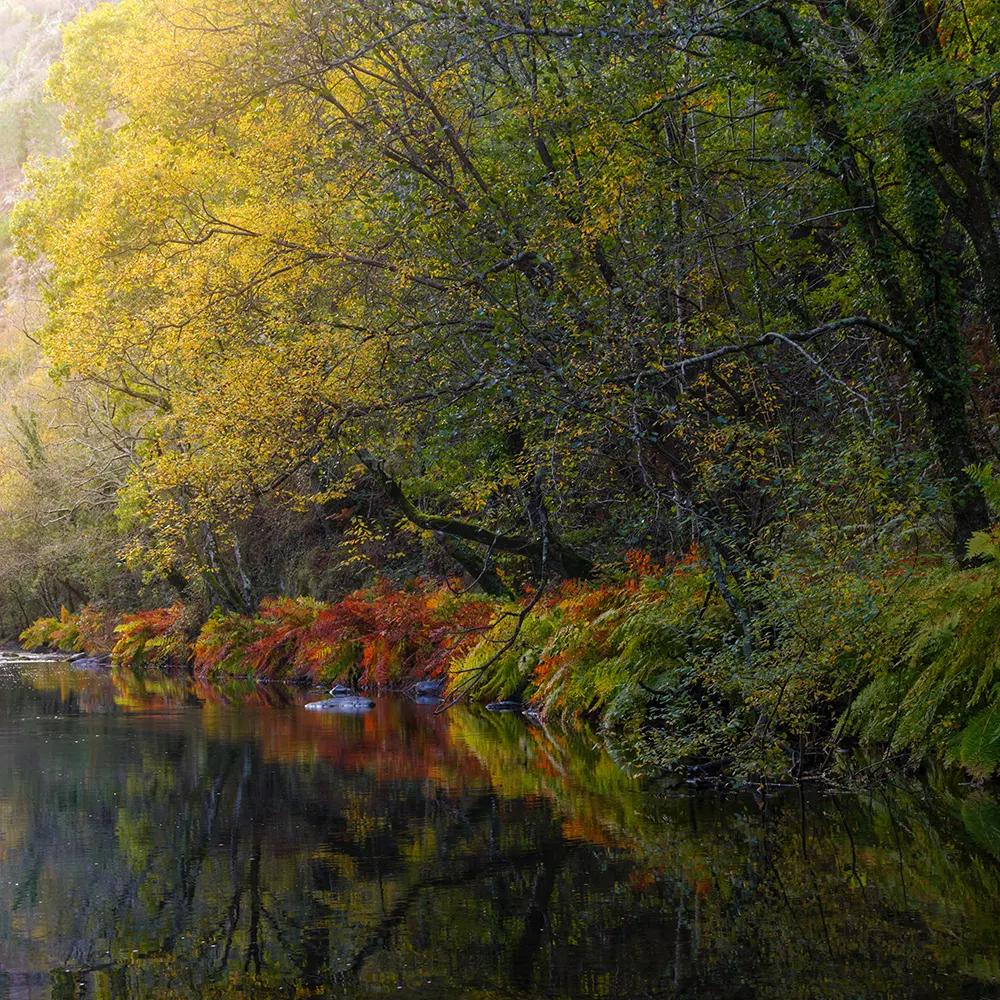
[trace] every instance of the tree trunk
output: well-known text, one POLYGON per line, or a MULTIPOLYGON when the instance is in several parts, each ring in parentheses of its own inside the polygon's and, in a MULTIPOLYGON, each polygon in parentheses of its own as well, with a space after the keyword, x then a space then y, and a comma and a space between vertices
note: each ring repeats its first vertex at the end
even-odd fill
POLYGON ((490 530, 460 519, 425 513, 416 508, 396 482, 385 471, 381 462, 364 449, 357 452, 359 459, 383 488, 391 501, 395 504, 405 517, 418 527, 487 546, 491 552, 505 552, 535 559, 545 559, 566 577, 589 579, 593 572, 593 562, 577 553, 546 527, 542 539, 504 534, 490 530))
POLYGON ((955 393, 946 386, 935 386, 924 394, 927 415, 938 459, 950 487, 952 513, 954 521, 953 548, 958 562, 966 562, 966 547, 972 534, 987 527, 990 522, 990 515, 980 488, 969 476, 966 469, 977 461, 966 414, 964 394, 955 393))
MULTIPOLYGON (((734 31, 734 36, 764 52, 770 65, 781 71, 795 94, 805 96, 818 129, 837 158, 837 175, 869 259, 870 269, 913 368, 919 373, 930 435, 950 493, 954 523, 953 550, 960 562, 965 560, 968 537, 989 525, 989 512, 980 489, 965 469, 977 460, 966 411, 970 398, 969 378, 959 331, 952 255, 943 242, 937 171, 932 157, 929 124, 911 114, 898 122, 904 209, 913 234, 910 245, 884 224, 878 205, 878 191, 871 188, 833 96, 834 90, 820 63, 809 54, 787 20, 775 24, 772 14, 758 16, 734 31), (911 289, 905 280, 909 264, 915 264, 919 288, 911 289)), ((915 7, 907 0, 889 0, 886 15, 892 64, 901 65, 919 48, 920 26, 915 7)))
MULTIPOLYGON (((899 301, 894 306, 896 324, 907 323, 921 349, 913 353, 924 378, 923 397, 936 451, 951 492, 955 555, 961 563, 966 557, 966 547, 972 532, 988 527, 989 513, 982 492, 966 470, 977 458, 967 418, 970 385, 964 347, 960 338, 953 255, 945 244, 941 204, 934 178, 936 167, 932 154, 930 121, 912 111, 903 115, 899 124, 904 207, 911 231, 920 285, 916 313, 899 301)), ((889 0, 886 11, 895 64, 900 70, 910 62, 924 34, 918 6, 907 0, 889 0)))

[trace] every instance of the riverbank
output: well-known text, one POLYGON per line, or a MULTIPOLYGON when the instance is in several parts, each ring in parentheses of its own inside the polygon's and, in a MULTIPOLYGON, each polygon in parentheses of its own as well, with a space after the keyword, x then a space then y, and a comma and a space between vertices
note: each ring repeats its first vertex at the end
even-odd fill
POLYGON ((302 598, 267 599, 252 616, 214 610, 207 617, 181 604, 119 616, 91 606, 34 623, 21 637, 26 649, 48 646, 140 669, 183 664, 205 680, 242 677, 348 685, 372 691, 405 689, 428 677, 443 681, 446 700, 524 701, 544 717, 585 718, 628 742, 636 759, 651 767, 772 780, 828 776, 838 769, 842 749, 854 747, 918 763, 930 759, 957 766, 976 779, 990 778, 1000 763, 1000 567, 995 561, 959 572, 937 561, 883 557, 856 568, 821 569, 805 563, 770 567, 757 594, 752 579, 736 602, 696 553, 664 565, 636 553, 625 566, 594 584, 570 584, 511 602, 465 594, 449 583, 418 581, 405 588, 377 587, 331 603, 302 598), (732 606, 753 608, 753 618, 733 612, 732 606))

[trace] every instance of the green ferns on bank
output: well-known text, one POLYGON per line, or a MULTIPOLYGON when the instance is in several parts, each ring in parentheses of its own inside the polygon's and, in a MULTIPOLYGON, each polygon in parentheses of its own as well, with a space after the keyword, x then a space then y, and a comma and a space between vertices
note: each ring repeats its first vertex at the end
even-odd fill
POLYGON ((807 557, 764 565, 734 593, 732 575, 725 600, 716 573, 694 552, 681 564, 657 565, 646 557, 595 584, 569 584, 529 602, 489 602, 429 586, 358 593, 331 605, 304 599, 265 601, 254 617, 214 612, 202 626, 182 604, 122 616, 103 615, 94 607, 37 622, 21 636, 26 645, 109 653, 113 662, 137 667, 188 663, 199 675, 346 680, 374 687, 405 687, 422 676, 448 676, 449 696, 482 701, 523 698, 547 717, 589 717, 623 736, 635 763, 657 767, 708 765, 733 775, 806 777, 829 772, 837 743, 857 742, 877 753, 916 761, 940 759, 982 779, 1000 768, 1000 538, 978 535, 972 551, 989 562, 963 572, 891 553, 838 566, 807 557), (752 617, 733 613, 733 597, 754 610, 752 617))
MULTIPOLYGON (((749 638, 715 590, 707 566, 683 568, 632 585, 589 588, 559 596, 526 620, 512 648, 504 650, 493 633, 451 666, 452 689, 480 699, 524 698, 546 715, 589 715, 626 734, 638 762, 655 765, 713 763, 737 775, 804 776, 828 771, 837 742, 857 742, 878 753, 916 761, 941 759, 983 779, 1000 768, 1000 561, 962 572, 919 561, 906 563, 891 554, 850 569, 790 562, 770 567, 757 594, 748 583, 741 599, 757 604, 749 638)), ((977 555, 990 555, 979 538, 977 555)))
POLYGON ((905 644, 897 651, 883 648, 872 676, 841 720, 840 732, 859 737, 863 742, 886 747, 889 753, 906 753, 917 759, 936 756, 963 767, 976 778, 990 777, 1000 764, 1000 565, 993 563, 975 569, 944 574, 912 584, 892 617, 905 623, 905 644))
POLYGON ((691 658, 695 644, 704 649, 721 621, 728 620, 728 610, 712 589, 703 565, 692 561, 668 569, 651 565, 634 577, 597 586, 571 586, 527 617, 514 637, 512 624, 506 634, 513 642, 508 650, 499 643, 504 633, 494 630, 451 667, 452 691, 481 699, 522 698, 535 704, 544 715, 598 716, 606 727, 645 722, 657 685, 691 658))

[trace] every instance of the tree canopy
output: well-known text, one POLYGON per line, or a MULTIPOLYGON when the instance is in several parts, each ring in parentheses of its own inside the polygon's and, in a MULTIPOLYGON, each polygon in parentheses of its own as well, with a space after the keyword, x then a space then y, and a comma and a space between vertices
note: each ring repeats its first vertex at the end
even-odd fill
MULTIPOLYGON (((966 559, 984 559, 998 489, 987 464, 997 451, 996 363, 1000 324, 994 110, 1000 91, 1000 13, 995 2, 743 1, 716 6, 669 0, 482 2, 124 0, 83 13, 68 25, 47 85, 62 135, 37 144, 11 217, 17 290, 28 341, 11 336, 0 503, 9 514, 1 543, 15 558, 5 578, 11 620, 95 600, 126 610, 175 600, 249 614, 268 596, 333 600, 376 578, 456 577, 499 598, 569 579, 603 578, 637 549, 664 565, 693 552, 733 622, 731 640, 760 675, 760 655, 780 656, 804 587, 828 564, 884 583, 886 554, 966 559)), ((817 623, 840 620, 834 585, 809 613, 817 623)))
POLYGON ((535 562, 547 537, 560 552, 552 571, 576 576, 589 561, 630 545, 677 552, 697 541, 734 566, 753 561, 754 547, 834 501, 849 524, 863 504, 848 454, 860 446, 881 469, 885 520, 948 519, 956 553, 990 518, 968 468, 992 449, 989 388, 979 377, 995 355, 986 337, 998 328, 993 138, 997 52, 995 5, 739 4, 717 8, 665 3, 484 4, 339 2, 318 4, 126 0, 82 16, 69 27, 50 92, 64 109, 65 154, 35 161, 13 223, 22 255, 38 260, 47 315, 39 335, 56 380, 105 394, 105 433, 130 452, 117 515, 137 566, 191 577, 233 558, 261 530, 294 531, 295 511, 362 545, 408 519, 412 529, 450 540, 454 522, 475 522, 479 558, 502 558, 506 536, 531 536, 535 562))

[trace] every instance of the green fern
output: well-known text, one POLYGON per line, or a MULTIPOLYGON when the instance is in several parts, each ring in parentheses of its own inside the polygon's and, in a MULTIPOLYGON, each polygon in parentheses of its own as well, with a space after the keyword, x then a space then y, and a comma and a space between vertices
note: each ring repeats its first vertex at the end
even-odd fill
POLYGON ((52 617, 38 618, 20 634, 19 639, 24 648, 30 650, 51 645, 50 641, 54 633, 59 629, 61 624, 59 619, 52 617))
POLYGON ((996 857, 1000 857, 1000 805, 983 795, 974 795, 963 800, 961 806, 961 816, 966 829, 977 842, 996 857))
POLYGON ((450 676, 450 688, 453 693, 462 690, 472 698, 499 700, 531 693, 531 681, 555 626, 553 618, 543 615, 528 618, 523 624, 513 645, 498 656, 506 637, 500 630, 478 643, 452 666, 450 676))
POLYGON ((994 773, 1000 763, 1000 685, 1000 577, 994 565, 950 575, 932 585, 913 588, 897 614, 907 617, 909 641, 897 656, 872 677, 841 720, 840 732, 857 734, 864 742, 887 745, 892 752, 909 752, 913 757, 944 756, 946 762, 963 766, 973 777, 984 778, 994 773))
POLYGON ((1000 764, 1000 709, 987 708, 976 716, 969 725, 962 730, 958 738, 954 740, 947 756, 948 761, 961 764, 973 777, 981 780, 990 777, 1000 764))

